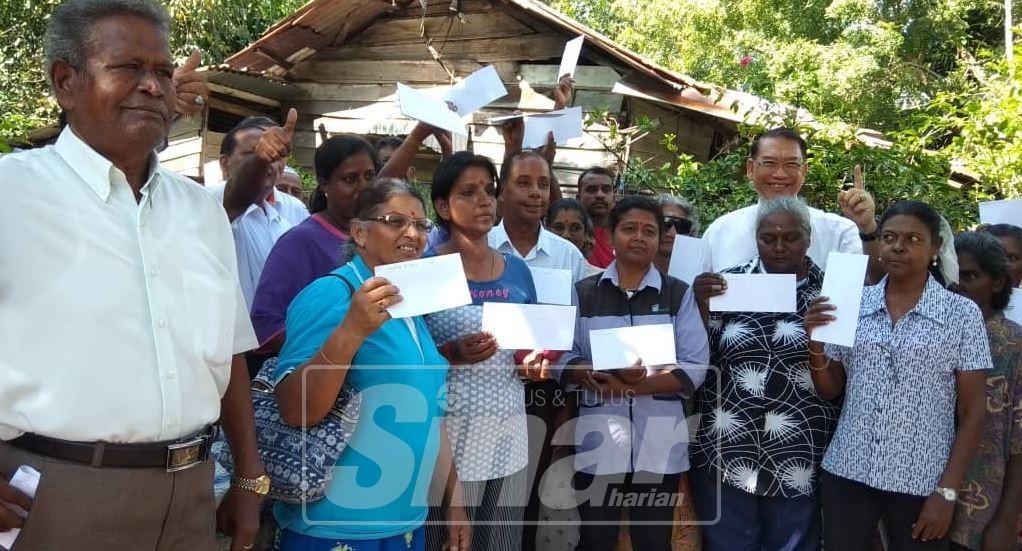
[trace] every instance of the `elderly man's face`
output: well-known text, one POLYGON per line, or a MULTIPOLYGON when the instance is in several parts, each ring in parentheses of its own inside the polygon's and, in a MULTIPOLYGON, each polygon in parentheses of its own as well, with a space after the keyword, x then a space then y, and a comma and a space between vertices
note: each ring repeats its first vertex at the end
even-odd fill
POLYGON ((59 104, 67 111, 72 128, 88 144, 106 157, 113 159, 137 155, 147 155, 164 142, 174 109, 175 93, 172 78, 174 68, 166 36, 158 27, 140 17, 129 15, 112 15, 96 21, 89 30, 84 67, 73 68, 59 61, 51 71, 59 104))

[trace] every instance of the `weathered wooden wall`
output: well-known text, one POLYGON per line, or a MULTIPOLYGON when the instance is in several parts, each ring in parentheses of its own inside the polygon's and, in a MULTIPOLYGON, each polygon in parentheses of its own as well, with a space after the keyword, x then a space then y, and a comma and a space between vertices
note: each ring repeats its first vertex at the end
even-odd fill
MULTIPOLYGON (((291 99, 271 104, 256 97, 231 95, 229 90, 217 90, 210 107, 238 116, 258 114, 256 108, 279 107, 279 119, 290 106, 300 112, 293 150, 298 163, 311 169, 316 147, 322 142, 321 127, 329 134, 352 133, 371 137, 407 134, 416 123, 402 116, 396 102, 395 82, 402 82, 441 96, 451 84, 451 75, 461 78, 487 65, 494 65, 510 93, 473 116, 467 139, 455 140, 456 147, 468 147, 497 161, 503 158, 503 142, 499 130, 488 123, 488 119, 515 111, 542 112, 551 109, 554 102, 547 97, 556 83, 558 66, 565 42, 573 37, 511 5, 483 0, 462 0, 463 18, 452 15, 446 3, 431 3, 424 14, 418 3, 384 16, 355 36, 344 35, 342 44, 326 47, 293 66, 286 75, 298 91, 291 99)), ((633 145, 631 152, 658 165, 673 160, 659 142, 665 133, 676 134, 680 149, 704 160, 711 152, 715 125, 709 118, 610 92, 614 85, 629 69, 586 46, 575 74, 576 94, 574 104, 589 112, 606 112, 626 125, 642 115, 662 121, 657 131, 633 145)), ((613 168, 618 160, 605 147, 609 140, 608 128, 592 124, 585 136, 559 148, 553 172, 570 194, 581 171, 595 165, 613 168)), ((180 142, 173 142, 175 165, 190 171, 215 158, 223 135, 192 127, 180 142), (198 161, 189 160, 200 147, 203 154, 198 161)), ((436 155, 424 154, 415 163, 420 180, 429 181, 436 163, 436 155)))

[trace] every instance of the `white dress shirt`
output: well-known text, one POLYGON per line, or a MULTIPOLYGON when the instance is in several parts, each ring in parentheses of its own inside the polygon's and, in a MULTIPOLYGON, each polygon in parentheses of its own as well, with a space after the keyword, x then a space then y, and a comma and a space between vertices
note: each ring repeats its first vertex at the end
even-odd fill
MULTIPOLYGON (((733 211, 718 218, 707 228, 702 237, 706 245, 702 259, 702 272, 717 272, 741 264, 758 255, 756 236, 756 221, 759 205, 757 204, 733 211)), ((826 263, 830 252, 862 253, 862 244, 857 227, 852 221, 841 216, 809 207, 811 231, 808 255, 822 270, 826 270, 826 263)))
POLYGON ((586 277, 585 260, 578 248, 570 242, 540 226, 539 235, 536 245, 524 256, 514 247, 501 221, 488 234, 488 245, 501 252, 512 254, 524 260, 529 267, 563 269, 572 271, 572 281, 576 282, 586 277))
POLYGON ((160 167, 153 154, 148 178, 137 202, 124 174, 66 127, 54 145, 0 158, 0 234, 4 243, 0 264, 0 439, 7 440, 26 432, 73 441, 127 443, 177 439, 219 418, 220 402, 230 379, 232 355, 258 346, 238 286, 232 234, 223 208, 199 185, 160 167))
MULTIPOLYGON (((284 193, 278 193, 273 189, 274 202, 263 201, 259 204, 253 204, 241 215, 231 222, 231 227, 234 237, 239 278, 247 309, 250 310, 258 283, 269 253, 278 239, 295 224, 288 216, 298 216, 294 206, 284 202, 281 197, 289 197, 305 209, 298 200, 284 193)), ((224 198, 226 183, 207 188, 210 193, 222 204, 224 198)), ((305 214, 298 222, 309 216, 306 209, 305 214)))
POLYGON ((273 198, 272 204, 280 213, 283 218, 289 222, 292 227, 296 226, 310 216, 307 206, 299 199, 289 194, 280 191, 274 188, 271 194, 273 198))

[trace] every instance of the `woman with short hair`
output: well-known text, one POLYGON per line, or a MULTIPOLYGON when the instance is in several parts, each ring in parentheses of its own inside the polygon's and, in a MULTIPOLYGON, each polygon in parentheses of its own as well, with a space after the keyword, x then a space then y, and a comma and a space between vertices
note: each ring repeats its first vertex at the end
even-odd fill
MULTIPOLYGON (((450 449, 440 425, 447 368, 422 317, 392 319, 387 308, 402 301, 399 288, 372 274, 378 266, 420 258, 432 223, 426 218, 424 200, 411 186, 398 180, 386 179, 374 182, 360 192, 351 220, 350 261, 309 285, 296 296, 287 313, 287 337, 277 364, 275 393, 283 421, 295 426, 315 427, 327 416, 345 384, 360 393, 362 401, 358 423, 347 448, 340 455, 325 499, 311 503, 274 505, 274 514, 281 529, 280 551, 331 551, 344 548, 372 551, 424 550, 430 472, 447 482, 450 449)), ((446 485, 445 500, 449 520, 462 522, 448 526, 447 539, 456 549, 467 550, 470 537, 461 489, 456 478, 446 485)))
POLYGON ((821 530, 818 491, 818 469, 833 432, 840 408, 816 395, 809 372, 808 343, 802 320, 811 302, 819 295, 824 274, 807 254, 812 235, 809 210, 799 198, 785 197, 762 201, 757 215, 755 236, 758 254, 741 265, 724 270, 722 274, 793 274, 796 278, 796 311, 788 313, 708 312, 708 300, 727 291, 727 281, 721 274, 699 274, 694 285, 701 310, 708 321, 711 346, 711 365, 716 365, 697 395, 700 423, 691 455, 694 467, 690 476, 699 519, 719 521, 702 526, 705 551, 752 549, 767 551, 813 551, 819 549, 821 530))

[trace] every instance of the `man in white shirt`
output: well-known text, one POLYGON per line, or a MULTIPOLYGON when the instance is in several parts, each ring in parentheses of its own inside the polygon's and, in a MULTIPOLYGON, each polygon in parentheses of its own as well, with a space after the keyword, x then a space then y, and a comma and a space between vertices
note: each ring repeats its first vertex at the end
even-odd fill
POLYGON ((174 67, 168 45, 169 17, 156 0, 71 0, 55 8, 48 23, 45 42, 48 78, 68 121, 55 145, 0 158, 0 233, 7 236, 0 268, 0 532, 22 527, 14 548, 21 551, 140 549, 167 551, 213 550, 215 517, 221 529, 234 536, 232 551, 250 547, 256 535, 261 498, 268 482, 257 454, 248 377, 242 354, 257 345, 238 287, 231 233, 222 208, 200 186, 161 167, 153 150, 165 139, 175 102, 174 67), (239 464, 232 487, 215 515, 211 483, 213 468, 208 452, 218 418, 239 464), (7 482, 23 465, 41 474, 33 501, 7 482))
MULTIPOLYGON (((856 167, 856 184, 853 189, 841 192, 839 202, 846 217, 809 207, 812 236, 808 255, 821 269, 825 268, 829 252, 866 253, 875 258, 877 250, 875 208, 873 199, 862 187, 861 174, 856 167)), ((753 144, 750 158, 746 161, 746 171, 761 200, 785 196, 796 196, 805 182, 807 171, 806 142, 796 131, 786 128, 776 128, 759 135, 753 144)), ((716 219, 703 234, 706 247, 702 262, 702 272, 716 272, 748 261, 757 255, 755 226, 758 203, 729 213, 716 219)))
MULTIPOLYGON (((308 216, 308 210, 289 194, 276 192, 276 183, 282 172, 286 158, 271 158, 258 155, 260 142, 279 139, 281 129, 271 120, 265 117, 249 117, 239 123, 226 134, 221 144, 219 163, 227 179, 224 183, 208 188, 215 198, 222 202, 229 218, 234 236, 240 284, 247 308, 250 309, 266 259, 275 243, 285 232, 308 216), (299 203, 296 209, 292 202, 299 203)), ((290 148, 290 136, 286 127, 284 136, 290 148)), ((292 135, 294 121, 288 120, 292 135)))
MULTIPOLYGON (((522 258, 530 268, 550 268, 570 271, 572 283, 585 278, 585 260, 575 245, 544 228, 542 221, 549 207, 552 181, 550 168, 545 158, 536 151, 526 150, 510 154, 502 165, 497 194, 503 218, 488 234, 489 245, 499 251, 522 258)), ((529 422, 529 462, 531 491, 525 518, 528 523, 523 531, 522 549, 527 550, 535 549, 536 530, 534 522, 538 520, 539 504, 539 483, 551 460, 551 440, 555 429, 554 422, 557 411, 563 403, 558 384, 546 374, 552 359, 547 353, 536 351, 523 358, 523 363, 528 366, 531 380, 526 383, 526 411, 529 418, 542 421, 542 426, 529 422)))
POLYGON ((502 216, 501 222, 490 231, 488 238, 490 246, 504 253, 512 254, 522 259, 531 267, 571 270, 573 282, 581 279, 585 276, 584 259, 580 251, 570 242, 544 228, 541 222, 549 207, 551 184, 550 171, 546 160, 537 152, 525 149, 506 160, 502 167, 498 195, 502 216))

